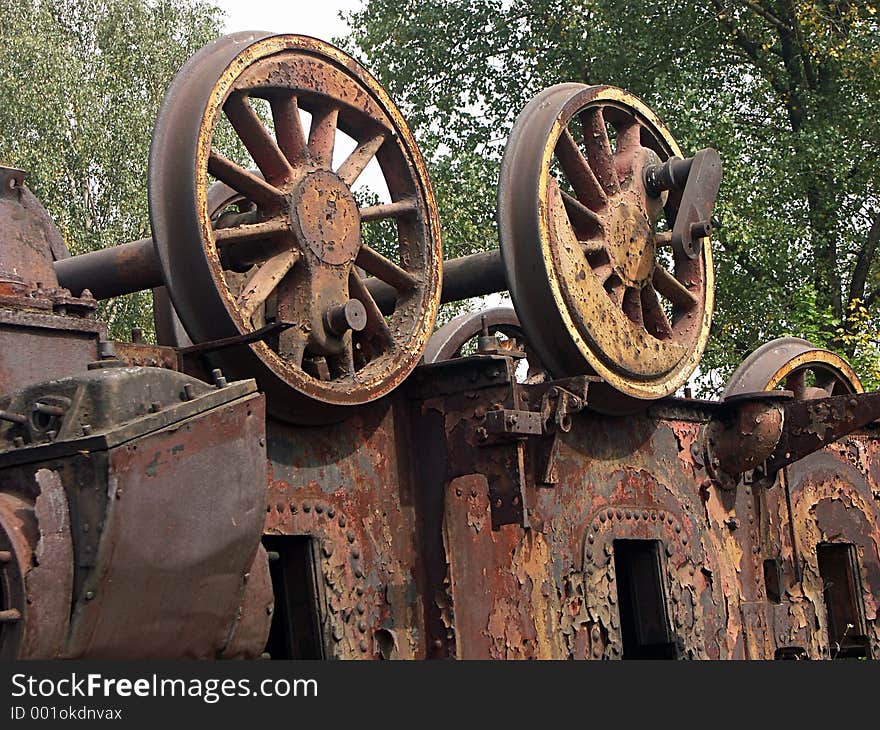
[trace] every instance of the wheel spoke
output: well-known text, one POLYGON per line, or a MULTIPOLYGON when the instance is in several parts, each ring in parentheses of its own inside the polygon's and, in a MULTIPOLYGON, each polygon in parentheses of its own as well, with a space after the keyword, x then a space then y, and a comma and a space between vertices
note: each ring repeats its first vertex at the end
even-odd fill
POLYGON ((253 273, 243 287, 237 301, 242 316, 247 322, 268 297, 294 265, 300 257, 300 252, 293 250, 285 250, 268 260, 253 273))
POLYGON ((415 200, 407 198, 396 202, 365 207, 360 209, 361 220, 364 222, 389 218, 400 218, 414 213, 418 211, 418 207, 415 200))
POLYGON ((308 146, 312 158, 319 164, 331 169, 336 134, 338 115, 338 106, 327 106, 320 109, 315 109, 312 113, 312 118, 308 141, 308 146))
POLYGON ((593 270, 594 275, 598 278, 599 282, 604 285, 614 272, 613 266, 609 263, 608 263, 595 267, 593 270))
POLYGON ((296 95, 274 97, 270 102, 278 145, 289 162, 293 166, 309 161, 310 155, 307 145, 296 95))
POLYGON ((418 279, 412 274, 399 266, 374 249, 363 243, 355 260, 356 265, 393 287, 399 291, 405 291, 413 289, 418 283, 418 279))
POLYGON ((576 228, 585 227, 594 229, 601 226, 600 218, 592 211, 575 198, 565 191, 560 190, 564 205, 570 219, 576 228))
POLYGON ((627 117, 625 121, 615 126, 617 136, 616 149, 613 156, 617 178, 620 182, 632 178, 637 157, 641 148, 641 125, 632 117, 627 117))
POLYGON ((634 148, 641 148, 641 124, 633 117, 628 117, 624 122, 615 127, 617 134, 616 154, 630 154, 634 148))
POLYGON ((580 241, 581 248, 585 255, 590 256, 606 252, 604 240, 590 239, 585 241, 580 241))
MULTIPOLYGON (((824 391, 827 396, 831 396, 834 392, 836 386, 838 382, 833 372, 824 369, 820 370, 814 370, 814 386, 824 391)), ((843 390, 842 389, 841 394, 847 391, 843 390)))
POLYGON ((217 178, 248 198, 259 206, 266 208, 278 208, 285 202, 282 193, 268 182, 228 159, 215 150, 211 150, 208 162, 208 172, 217 178))
POLYGON ((337 175, 350 187, 352 186, 378 151, 386 139, 386 134, 382 132, 360 143, 353 151, 343 163, 337 171, 337 175))
POLYGON ((653 280, 654 288, 662 295, 672 302, 674 306, 685 309, 690 309, 697 305, 697 299, 695 294, 689 290, 668 271, 658 264, 654 269, 653 280))
POLYGON ((244 242, 268 238, 282 234, 290 231, 290 221, 288 217, 283 217, 252 224, 244 224, 233 227, 219 228, 214 230, 214 238, 217 245, 221 247, 244 242))
POLYGON ((331 377, 334 379, 345 378, 353 375, 355 371, 353 353, 353 341, 351 332, 346 332, 342 339, 343 345, 343 352, 328 357, 328 363, 330 367, 331 377))
POLYGON ((627 287, 624 293, 622 303, 622 308, 624 313, 630 320, 638 325, 644 324, 640 290, 634 287, 627 287))
POLYGON ((245 93, 235 93, 228 98, 224 105, 224 112, 256 164, 268 181, 284 181, 292 177, 292 167, 262 121, 251 106, 245 93))
POLYGON ((581 203, 590 208, 600 208, 605 205, 607 197, 599 181, 568 130, 566 127, 560 136, 555 149, 555 153, 564 174, 581 203))
POLYGON ((360 335, 373 339, 376 345, 392 347, 395 343, 388 325, 371 294, 355 271, 351 271, 349 278, 349 292, 352 297, 359 300, 364 306, 366 310, 366 325, 360 335))
POLYGON ((620 187, 603 113, 600 107, 594 107, 584 111, 580 115, 584 130, 584 141, 587 153, 587 158, 596 177, 606 192, 612 194, 619 193, 620 187))
POLYGON ((785 382, 785 389, 792 391, 796 400, 804 400, 807 386, 806 381, 807 368, 796 370, 788 375, 785 382))
POLYGON ((649 284, 642 289, 641 300, 644 323, 647 331, 655 337, 659 339, 668 339, 672 334, 672 326, 657 296, 656 290, 649 284))

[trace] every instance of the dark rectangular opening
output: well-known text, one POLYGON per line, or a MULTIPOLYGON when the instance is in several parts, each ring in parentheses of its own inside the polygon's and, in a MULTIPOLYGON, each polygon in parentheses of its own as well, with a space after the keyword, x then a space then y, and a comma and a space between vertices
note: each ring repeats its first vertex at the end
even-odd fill
POLYGON ((782 587, 781 560, 778 558, 771 558, 763 560, 763 571, 766 595, 769 601, 775 603, 781 603, 782 597, 782 587))
POLYGON ((823 586, 823 594, 827 616, 831 655, 833 659, 856 658, 870 658, 870 645, 866 629, 865 615, 856 547, 852 544, 840 543, 822 543, 817 546, 818 567, 823 586))
POLYGON ((266 651, 272 659, 323 659, 325 654, 320 610, 322 589, 320 565, 315 540, 308 536, 271 535, 263 537, 263 544, 269 554, 269 565, 275 601, 275 606, 266 651))
POLYGON ((671 632, 667 607, 666 591, 663 579, 662 544, 659 540, 619 539, 613 542, 614 559, 622 640, 623 659, 676 659, 676 649, 671 632))

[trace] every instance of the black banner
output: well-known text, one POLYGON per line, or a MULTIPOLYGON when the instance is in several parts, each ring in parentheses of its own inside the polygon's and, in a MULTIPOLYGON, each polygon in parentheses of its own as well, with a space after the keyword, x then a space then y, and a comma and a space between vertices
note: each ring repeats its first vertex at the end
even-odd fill
POLYGON ((416 663, 266 662, 21 662, 0 663, 0 728, 13 728, 41 721, 113 722, 118 726, 140 726, 147 722, 199 721, 230 727, 254 722, 316 722, 335 728, 357 723, 384 727, 450 721, 462 712, 471 722, 481 718, 497 723, 609 721, 625 727, 637 721, 671 721, 682 724, 740 717, 736 722, 766 721, 775 716, 789 724, 798 716, 811 719, 820 706, 831 710, 837 699, 846 697, 846 720, 874 716, 872 688, 878 676, 873 662, 721 663, 427 662, 416 663))

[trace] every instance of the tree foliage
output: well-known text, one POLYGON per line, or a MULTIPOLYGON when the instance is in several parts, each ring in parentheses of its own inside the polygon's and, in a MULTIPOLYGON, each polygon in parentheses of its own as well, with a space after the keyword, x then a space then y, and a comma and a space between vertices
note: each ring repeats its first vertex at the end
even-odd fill
MULTIPOLYGON (((193 52, 219 34, 220 11, 203 0, 23 0, 0 3, 0 130, 0 163, 27 170, 27 183, 57 221, 72 254, 150 236, 147 203, 147 160, 153 124, 166 88, 174 74, 193 52)), ((116 337, 124 338, 133 325, 152 331, 149 292, 108 302, 102 312, 116 337)))
POLYGON ((749 351, 769 339, 786 334, 801 335, 850 356, 868 385, 877 385, 880 215, 880 125, 875 102, 880 96, 880 10, 872 1, 826 0, 688 0, 435 0, 368 0, 346 19, 353 30, 346 42, 385 83, 402 106, 430 160, 439 200, 447 257, 498 245, 494 222, 496 180, 504 139, 519 110, 540 88, 563 81, 616 84, 638 94, 661 115, 686 152, 713 145, 723 153, 725 175, 717 211, 722 225, 715 238, 717 295, 713 334, 701 368, 705 390, 716 388, 749 351))

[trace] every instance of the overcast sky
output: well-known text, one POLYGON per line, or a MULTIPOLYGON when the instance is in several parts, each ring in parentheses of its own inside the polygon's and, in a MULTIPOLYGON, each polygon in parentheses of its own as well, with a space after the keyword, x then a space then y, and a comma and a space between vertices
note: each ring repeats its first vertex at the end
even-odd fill
POLYGON ((357 9, 362 4, 360 0, 268 0, 214 0, 215 4, 226 12, 226 33, 245 30, 263 30, 278 33, 294 33, 314 36, 330 42, 335 37, 344 35, 348 29, 346 24, 338 17, 340 12, 357 9))

